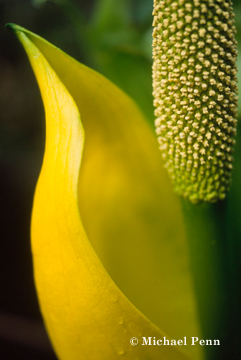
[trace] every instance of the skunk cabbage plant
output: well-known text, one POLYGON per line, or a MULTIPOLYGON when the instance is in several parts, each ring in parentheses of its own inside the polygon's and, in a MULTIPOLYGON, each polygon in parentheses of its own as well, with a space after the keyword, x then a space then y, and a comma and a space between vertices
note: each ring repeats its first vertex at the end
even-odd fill
POLYGON ((43 101, 46 119, 46 141, 44 158, 34 198, 31 233, 34 275, 39 302, 44 321, 55 352, 60 360, 110 360, 114 359, 145 360, 217 359, 227 327, 225 315, 229 306, 227 299, 228 290, 222 283, 226 273, 222 260, 224 250, 218 241, 221 231, 217 229, 216 205, 201 203, 205 201, 213 202, 224 197, 229 187, 236 119, 236 69, 234 64, 236 53, 232 13, 228 1, 195 1, 191 4, 181 0, 175 2, 167 1, 154 1, 153 80, 157 134, 165 165, 174 183, 176 192, 185 198, 182 203, 173 191, 153 132, 134 101, 103 76, 78 62, 42 38, 17 25, 8 24, 24 46, 38 83, 43 101), (212 350, 204 352, 207 338, 212 342, 212 350))

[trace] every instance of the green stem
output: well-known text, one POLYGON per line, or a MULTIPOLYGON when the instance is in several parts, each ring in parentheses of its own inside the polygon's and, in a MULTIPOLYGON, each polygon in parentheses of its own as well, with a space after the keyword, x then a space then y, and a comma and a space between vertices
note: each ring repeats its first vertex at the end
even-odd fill
POLYGON ((231 190, 227 199, 227 223, 230 258, 233 292, 232 290, 233 298, 233 312, 235 315, 233 327, 233 334, 232 338, 237 359, 241 359, 241 288, 241 221, 240 217, 241 211, 241 189, 240 185, 241 177, 241 118, 239 118, 237 132, 235 151, 234 169, 232 179, 232 185, 231 190))
POLYGON ((232 309, 231 288, 229 264, 229 258, 225 216, 226 212, 226 202, 220 201, 215 204, 201 203, 203 204, 192 204, 184 200, 182 201, 190 252, 190 263, 192 271, 202 332, 203 339, 220 339, 220 346, 205 346, 207 360, 216 360, 227 359, 228 351, 230 347, 229 331, 232 325, 232 309))

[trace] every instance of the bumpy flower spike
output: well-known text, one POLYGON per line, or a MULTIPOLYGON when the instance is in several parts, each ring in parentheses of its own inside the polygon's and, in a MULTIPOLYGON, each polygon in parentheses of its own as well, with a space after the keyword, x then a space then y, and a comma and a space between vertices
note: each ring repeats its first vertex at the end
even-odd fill
POLYGON ((176 192, 193 202, 207 201, 214 202, 225 197, 231 183, 232 156, 237 119, 237 69, 235 64, 237 56, 233 9, 229 0, 195 0, 191 1, 179 0, 154 0, 153 43, 153 90, 156 121, 156 130, 166 167, 173 181, 176 192))

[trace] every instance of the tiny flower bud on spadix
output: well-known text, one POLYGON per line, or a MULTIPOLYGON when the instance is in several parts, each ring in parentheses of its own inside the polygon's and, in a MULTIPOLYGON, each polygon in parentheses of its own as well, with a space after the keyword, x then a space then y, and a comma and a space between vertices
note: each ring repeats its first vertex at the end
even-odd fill
POLYGON ((154 0, 153 43, 153 90, 156 121, 156 130, 166 167, 173 181, 176 192, 193 202, 207 201, 212 202, 223 199, 229 189, 231 180, 232 156, 237 119, 237 69, 235 64, 237 56, 233 9, 229 0, 194 0, 190 1, 180 0, 154 0))

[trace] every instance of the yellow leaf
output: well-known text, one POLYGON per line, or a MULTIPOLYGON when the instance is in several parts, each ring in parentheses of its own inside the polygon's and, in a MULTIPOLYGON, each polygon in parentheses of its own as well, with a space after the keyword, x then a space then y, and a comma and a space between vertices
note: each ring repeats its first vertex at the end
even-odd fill
POLYGON ((35 279, 41 309, 52 343, 59 358, 63 360, 106 359, 187 359, 178 346, 141 346, 142 337, 161 339, 166 335, 154 325, 159 327, 172 338, 178 340, 186 336, 188 345, 181 348, 193 353, 195 359, 202 359, 199 346, 190 346, 191 336, 199 336, 199 328, 196 311, 196 304, 191 282, 186 242, 179 203, 172 190, 163 168, 155 138, 135 104, 115 86, 99 74, 79 63, 35 34, 15 25, 10 25, 17 34, 28 55, 39 85, 46 113, 46 146, 44 160, 35 195, 32 219, 32 245, 35 279), (130 340, 133 336, 139 339, 139 346, 130 346, 130 340), (86 143, 84 148, 84 133, 82 122, 86 133, 86 143), (140 311, 149 317, 149 321, 140 311))

